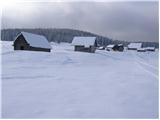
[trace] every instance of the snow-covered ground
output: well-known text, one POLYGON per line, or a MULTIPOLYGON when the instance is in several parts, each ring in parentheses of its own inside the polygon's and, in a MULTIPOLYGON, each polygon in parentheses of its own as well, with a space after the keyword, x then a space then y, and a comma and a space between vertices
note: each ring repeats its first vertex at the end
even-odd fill
POLYGON ((17 51, 13 51, 12 42, 1 42, 2 46, 2 117, 5 118, 157 118, 158 116, 158 52, 151 52, 139 53, 135 51, 115 52, 109 52, 102 50, 97 50, 95 54, 93 53, 74 52, 73 47, 68 44, 60 44, 60 45, 52 43, 53 48, 51 53, 45 52, 17 51))

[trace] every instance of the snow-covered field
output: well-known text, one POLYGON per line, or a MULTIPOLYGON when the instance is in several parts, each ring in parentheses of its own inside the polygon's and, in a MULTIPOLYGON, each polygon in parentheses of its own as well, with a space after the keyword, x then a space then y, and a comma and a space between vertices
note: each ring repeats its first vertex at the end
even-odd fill
POLYGON ((158 116, 158 52, 151 52, 139 53, 135 51, 115 52, 110 52, 97 50, 95 54, 90 53, 76 52, 73 51, 73 47, 68 44, 61 44, 59 45, 52 43, 53 48, 51 53, 45 52, 17 51, 13 51, 12 42, 1 42, 2 46, 2 117, 5 118, 157 118, 158 116))

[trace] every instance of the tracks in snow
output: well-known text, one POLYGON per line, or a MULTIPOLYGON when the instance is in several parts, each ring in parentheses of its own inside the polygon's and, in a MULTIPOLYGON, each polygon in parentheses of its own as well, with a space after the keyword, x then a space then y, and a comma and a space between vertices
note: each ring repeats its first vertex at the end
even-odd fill
MULTIPOLYGON (((143 69, 143 70, 157 79, 158 79, 158 70, 159 72, 158 67, 155 66, 150 64, 144 59, 137 55, 133 52, 132 51, 133 60, 135 60, 136 64, 143 69)), ((105 56, 103 57, 110 58, 116 60, 124 60, 115 56, 117 55, 113 56, 115 55, 111 55, 103 53, 98 52, 97 54, 100 55, 105 56)))
POLYGON ((151 65, 148 63, 143 59, 137 55, 134 54, 136 53, 132 53, 134 58, 135 58, 136 63, 144 70, 148 73, 150 74, 157 79, 158 79, 158 68, 154 67, 156 66, 151 65))

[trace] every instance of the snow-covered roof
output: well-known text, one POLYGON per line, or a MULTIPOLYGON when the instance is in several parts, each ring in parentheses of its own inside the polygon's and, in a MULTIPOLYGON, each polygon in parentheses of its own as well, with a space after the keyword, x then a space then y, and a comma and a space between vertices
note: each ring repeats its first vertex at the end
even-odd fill
POLYGON ((23 36, 29 45, 33 47, 46 48, 51 49, 51 46, 47 39, 43 36, 42 35, 38 35, 26 32, 21 32, 17 37, 20 35, 24 35, 23 36))
POLYGON ((75 37, 74 38, 72 42, 72 45, 77 46, 75 45, 80 45, 81 47, 81 45, 86 47, 93 46, 95 44, 96 38, 97 37, 77 37, 79 36, 75 37))
POLYGON ((123 46, 123 44, 118 44, 118 46, 123 46))
POLYGON ((102 49, 105 48, 103 47, 105 46, 101 46, 97 48, 102 49))
POLYGON ((141 48, 142 44, 143 43, 130 43, 128 46, 128 48, 141 48))
POLYGON ((109 44, 111 45, 107 45, 107 48, 112 48, 116 45, 113 44, 109 44))

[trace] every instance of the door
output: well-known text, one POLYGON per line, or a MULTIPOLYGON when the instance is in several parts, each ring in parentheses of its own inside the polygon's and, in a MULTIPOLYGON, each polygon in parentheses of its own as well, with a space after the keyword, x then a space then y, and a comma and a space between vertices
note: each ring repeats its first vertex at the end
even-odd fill
POLYGON ((20 50, 24 50, 24 46, 20 46, 20 50))

